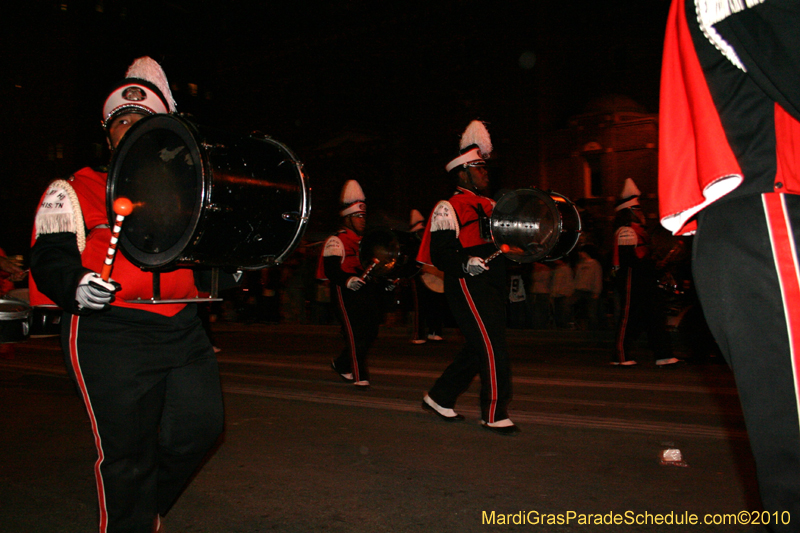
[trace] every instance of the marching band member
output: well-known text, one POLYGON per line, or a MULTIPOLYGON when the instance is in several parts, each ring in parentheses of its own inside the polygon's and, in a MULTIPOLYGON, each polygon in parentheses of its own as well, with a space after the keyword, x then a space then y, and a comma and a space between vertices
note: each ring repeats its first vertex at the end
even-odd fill
POLYGON ((657 367, 677 364, 681 361, 674 357, 669 336, 666 330, 666 316, 657 285, 656 265, 651 253, 651 239, 645 227, 645 217, 639 201, 640 191, 632 179, 627 178, 615 209, 617 214, 615 221, 616 227, 613 243, 612 271, 614 275, 614 283, 620 306, 612 365, 632 366, 638 363, 629 357, 631 345, 643 331, 647 334, 648 344, 655 355, 657 367))
POLYGON ((445 170, 457 179, 456 193, 448 200, 440 202, 435 206, 427 224, 417 260, 424 264, 431 264, 444 272, 445 293, 453 315, 466 340, 466 345, 423 398, 422 408, 433 412, 446 421, 458 421, 464 418, 453 410, 458 396, 467 389, 476 374, 480 374, 481 383, 480 401, 483 427, 500 435, 514 435, 520 430, 508 417, 507 408, 512 396, 510 363, 506 342, 506 281, 504 257, 488 265, 483 260, 497 249, 482 227, 492 214, 495 202, 481 193, 488 191, 489 181, 485 158, 492 152, 491 139, 483 123, 473 120, 462 135, 460 154, 447 165, 445 170))
POLYGON ((659 169, 659 196, 662 225, 676 234, 694 234, 692 267, 698 295, 710 329, 734 374, 756 466, 763 509, 776 518, 767 525, 771 531, 797 531, 800 506, 800 378, 798 370, 800 291, 797 244, 800 230, 800 9, 797 1, 763 0, 740 2, 717 2, 706 0, 673 0, 666 30, 661 83, 659 169))
POLYGON ((340 323, 345 346, 338 358, 331 361, 332 368, 345 380, 362 390, 370 387, 367 360, 368 351, 378 335, 381 316, 379 284, 366 279, 359 257, 359 246, 366 228, 366 200, 359 183, 354 180, 348 180, 343 187, 340 199, 341 228, 325 241, 317 272, 317 279, 330 281, 331 296, 340 323))
MULTIPOLYGON (((38 305, 52 301, 63 309, 62 345, 67 367, 87 408, 98 454, 94 469, 99 501, 99 532, 147 533, 161 530, 161 517, 166 515, 223 430, 223 408, 217 361, 194 304, 168 303, 159 305, 134 303, 137 298, 148 300, 153 297, 153 276, 130 263, 123 255, 117 254, 112 275, 106 282, 100 275, 112 237, 106 208, 106 172, 85 167, 66 180, 53 181, 42 197, 35 219, 31 263, 31 304, 38 305)), ((137 59, 109 95, 103 107, 102 123, 112 152, 133 124, 147 115, 177 112, 164 72, 156 61, 146 57, 137 59)), ((198 294, 192 270, 181 268, 159 274, 163 299, 195 298, 198 294)))
MULTIPOLYGON (((412 344, 423 344, 428 341, 439 342, 443 341, 442 333, 445 313, 447 312, 443 286, 443 273, 431 265, 423 265, 418 275, 412 277, 410 283, 414 306, 414 319, 412 344)), ((410 217, 410 231, 419 243, 425 230, 425 219, 418 210, 412 209, 410 217)))

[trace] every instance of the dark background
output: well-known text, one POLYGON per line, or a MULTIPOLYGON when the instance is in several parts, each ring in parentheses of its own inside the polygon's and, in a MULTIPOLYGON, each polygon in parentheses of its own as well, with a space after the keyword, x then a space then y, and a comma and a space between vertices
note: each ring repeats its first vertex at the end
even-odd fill
POLYGON ((27 254, 34 209, 47 183, 83 167, 107 163, 109 156, 100 124, 101 106, 111 84, 121 79, 133 59, 148 54, 164 66, 180 110, 197 122, 243 135, 258 130, 288 145, 303 163, 311 181, 313 209, 308 235, 324 234, 335 225, 339 190, 346 179, 357 179, 365 190, 372 220, 406 223, 412 207, 426 213, 453 188, 443 167, 456 153, 459 136, 471 119, 486 120, 495 146, 492 174, 495 187, 512 188, 536 184, 541 139, 602 96, 621 93, 656 113, 663 33, 669 2, 665 0, 545 1, 538 0, 401 2, 359 0, 322 2, 185 0, 97 1, 30 1, 4 7, 2 109, 2 159, 5 165, 0 206, 0 245, 10 254, 27 254))

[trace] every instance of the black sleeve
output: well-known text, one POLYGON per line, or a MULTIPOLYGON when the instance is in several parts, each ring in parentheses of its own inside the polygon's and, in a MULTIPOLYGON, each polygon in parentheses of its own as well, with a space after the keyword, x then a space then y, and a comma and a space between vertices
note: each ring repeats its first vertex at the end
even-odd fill
POLYGON ((464 250, 456 235, 455 230, 439 230, 431 232, 430 251, 433 264, 440 270, 451 276, 460 278, 465 276, 464 268, 470 256, 464 250))
POLYGON ((31 275, 35 281, 37 288, 57 305, 66 311, 75 314, 84 314, 91 311, 78 311, 75 300, 75 295, 80 279, 91 270, 82 266, 80 253, 78 249, 76 235, 69 232, 42 235, 38 237, 31 251, 31 275))
POLYGON ((619 245, 618 248, 619 261, 620 269, 626 269, 630 267, 635 267, 639 261, 635 253, 636 246, 631 245, 619 245))
POLYGON ((341 267, 342 256, 332 255, 323 257, 323 265, 326 278, 332 283, 346 288, 347 280, 354 275, 344 272, 341 267))
POLYGON ((748 73, 768 96, 780 105, 797 120, 800 120, 800 6, 796 0, 770 0, 736 12, 719 21, 714 27, 725 40, 732 45, 748 73))

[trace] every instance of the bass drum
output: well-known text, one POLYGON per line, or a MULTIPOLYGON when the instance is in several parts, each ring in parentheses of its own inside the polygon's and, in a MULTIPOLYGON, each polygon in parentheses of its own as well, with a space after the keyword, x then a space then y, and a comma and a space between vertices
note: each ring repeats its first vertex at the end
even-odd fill
POLYGON ((512 191, 502 196, 494 207, 490 222, 491 237, 499 250, 505 244, 510 250, 503 255, 516 262, 525 263, 557 260, 569 254, 577 244, 581 233, 581 219, 576 207, 571 201, 562 195, 551 191, 547 192, 533 188, 512 191))
POLYGON ((370 276, 386 278, 410 278, 417 274, 422 266, 416 262, 416 256, 421 242, 414 233, 381 228, 369 231, 362 239, 359 248, 359 259, 365 270, 375 263, 374 267, 370 272, 370 276))
POLYGON ((308 184, 301 164, 286 146, 266 136, 239 137, 225 132, 196 125, 183 118, 173 115, 161 114, 143 118, 131 127, 116 150, 109 170, 106 199, 111 224, 114 218, 112 206, 115 199, 126 196, 134 204, 133 212, 124 219, 118 247, 136 265, 144 269, 159 269, 180 265, 197 265, 243 269, 258 269, 279 264, 297 247, 305 231, 311 207, 308 184))

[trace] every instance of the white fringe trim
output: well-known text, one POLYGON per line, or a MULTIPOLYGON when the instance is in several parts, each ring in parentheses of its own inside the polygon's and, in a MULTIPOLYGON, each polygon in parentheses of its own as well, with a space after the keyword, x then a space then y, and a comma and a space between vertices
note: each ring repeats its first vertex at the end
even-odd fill
POLYGON ((55 180, 48 186, 48 197, 52 189, 58 189, 63 191, 69 199, 69 207, 59 212, 48 212, 40 206, 35 219, 35 237, 37 238, 41 235, 65 232, 75 233, 79 252, 83 252, 86 246, 85 224, 78 196, 67 180, 55 180))
POLYGON ((620 246, 627 246, 631 245, 635 246, 638 241, 638 237, 635 231, 631 227, 627 226, 622 226, 617 230, 616 234, 617 244, 620 246))
POLYGON ((747 70, 735 50, 716 30, 713 26, 731 15, 763 3, 764 0, 695 0, 695 10, 699 25, 707 39, 732 63, 743 72, 747 70))
POLYGON ((460 227, 452 205, 447 201, 440 201, 434 209, 431 220, 431 232, 443 230, 454 230, 456 233, 456 237, 458 237, 460 232, 460 227))
POLYGON ((331 236, 325 243, 323 251, 323 257, 335 256, 339 256, 344 258, 345 254, 344 246, 342 242, 339 238, 335 236, 331 236))

